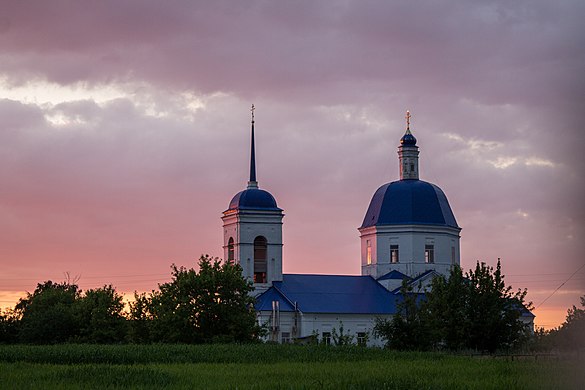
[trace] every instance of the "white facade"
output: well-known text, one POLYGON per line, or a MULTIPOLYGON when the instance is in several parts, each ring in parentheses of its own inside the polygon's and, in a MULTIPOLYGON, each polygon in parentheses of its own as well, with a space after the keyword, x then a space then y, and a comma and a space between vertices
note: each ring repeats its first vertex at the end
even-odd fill
POLYGON ((384 315, 374 316, 370 314, 336 313, 315 313, 264 311, 260 311, 258 315, 258 324, 267 326, 268 332, 267 341, 282 343, 304 340, 315 337, 319 342, 328 343, 326 339, 331 336, 330 343, 333 344, 333 336, 334 332, 340 333, 341 328, 343 328, 343 334, 352 336, 354 344, 363 344, 369 346, 383 347, 384 343, 381 339, 374 337, 373 332, 376 318, 391 319, 392 315, 384 315))
POLYGON ((264 237, 267 243, 266 260, 266 279, 264 283, 254 283, 255 289, 255 293, 260 293, 269 287, 273 281, 282 281, 282 219, 284 215, 282 211, 264 210, 227 210, 222 215, 224 237, 223 242, 224 258, 232 260, 243 268, 243 276, 250 281, 254 282, 254 259, 254 242, 259 237, 264 237), (229 253, 231 249, 230 240, 233 240, 233 256, 229 253))
POLYGON ((452 266, 460 264, 460 229, 443 226, 409 225, 389 225, 385 226, 373 226, 360 230, 361 246, 361 261, 362 275, 370 275, 376 279, 395 269, 406 275, 414 277, 428 270, 434 270, 443 275, 448 275, 452 266))

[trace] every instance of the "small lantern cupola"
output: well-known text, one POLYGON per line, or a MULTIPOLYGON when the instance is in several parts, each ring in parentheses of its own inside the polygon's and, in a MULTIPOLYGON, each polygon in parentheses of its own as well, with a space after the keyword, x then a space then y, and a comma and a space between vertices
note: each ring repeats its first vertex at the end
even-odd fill
POLYGON ((400 145, 398 151, 400 166, 400 180, 418 180, 419 178, 418 158, 419 154, 418 146, 416 146, 416 139, 410 130, 410 123, 411 115, 408 110, 406 113, 406 119, 407 125, 406 132, 400 140, 400 145))

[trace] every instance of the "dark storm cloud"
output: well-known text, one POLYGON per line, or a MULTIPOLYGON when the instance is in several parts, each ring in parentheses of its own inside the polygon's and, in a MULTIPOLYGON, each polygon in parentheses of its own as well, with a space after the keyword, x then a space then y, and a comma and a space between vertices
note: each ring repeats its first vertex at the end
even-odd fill
POLYGON ((42 3, 10 2, 4 14, 0 38, 3 66, 45 76, 60 83, 104 81, 137 77, 177 88, 195 88, 206 92, 229 91, 246 95, 254 94, 309 97, 323 101, 356 99, 356 87, 368 88, 357 96, 386 92, 388 88, 408 88, 411 94, 442 95, 449 99, 462 94, 486 103, 521 103, 548 104, 547 96, 564 100, 582 97, 583 81, 573 77, 585 58, 582 49, 585 40, 579 17, 585 11, 582 3, 519 2, 353 2, 298 2, 276 3, 260 2, 180 2, 163 4, 159 2, 95 2, 88 4, 61 2, 42 3), (348 83, 346 91, 339 91, 340 84, 348 83))

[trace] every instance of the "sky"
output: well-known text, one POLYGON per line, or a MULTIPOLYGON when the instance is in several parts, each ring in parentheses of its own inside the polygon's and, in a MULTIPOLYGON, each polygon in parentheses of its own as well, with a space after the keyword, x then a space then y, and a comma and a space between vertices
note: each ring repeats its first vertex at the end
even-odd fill
POLYGON ((261 188, 271 192, 284 212, 284 271, 288 273, 360 274, 359 228, 373 193, 380 185, 399 179, 397 148, 405 127, 405 110, 411 110, 411 128, 420 148, 420 177, 443 188, 461 228, 461 265, 466 271, 480 261, 494 266, 500 257, 507 285, 528 290, 527 299, 535 303, 536 325, 550 328, 559 325, 585 292, 584 197, 583 123, 585 108, 585 3, 579 0, 455 1, 170 1, 39 2, 3 0, 0 26, 0 307, 9 307, 44 280, 73 280, 85 289, 111 284, 121 293, 149 291, 170 279, 170 264, 193 267, 201 254, 223 257, 221 217, 232 196, 247 186, 249 164, 250 106, 255 104, 257 177, 261 188))

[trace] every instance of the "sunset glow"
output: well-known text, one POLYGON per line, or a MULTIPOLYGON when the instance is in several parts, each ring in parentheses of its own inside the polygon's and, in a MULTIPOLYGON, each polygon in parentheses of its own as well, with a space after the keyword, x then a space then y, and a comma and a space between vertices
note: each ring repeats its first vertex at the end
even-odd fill
POLYGON ((411 110, 410 128, 419 142, 421 179, 438 184, 446 193, 461 231, 461 264, 466 271, 481 260, 493 266, 500 257, 506 282, 514 288, 528 288, 528 300, 537 305, 535 323, 546 328, 557 327, 585 292, 585 268, 568 280, 584 263, 583 152, 585 99, 584 2, 525 1, 511 3, 361 2, 185 2, 170 6, 164 2, 37 2, 6 1, 0 17, 0 299, 0 307, 11 307, 40 281, 65 279, 67 272, 84 289, 110 284, 131 299, 133 291, 148 291, 169 280, 171 263, 192 267, 202 253, 222 257, 222 215, 233 195, 245 188, 248 177, 250 104, 255 103, 256 165, 259 186, 273 194, 283 211, 284 273, 360 274, 360 242, 357 229, 378 186, 400 178, 396 148, 405 129, 404 110, 411 110))

